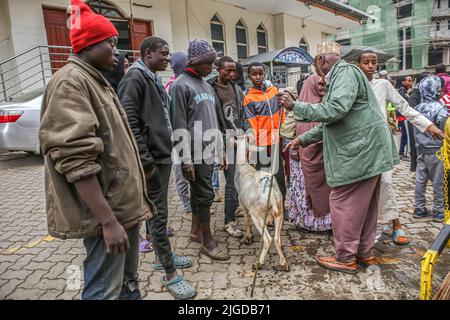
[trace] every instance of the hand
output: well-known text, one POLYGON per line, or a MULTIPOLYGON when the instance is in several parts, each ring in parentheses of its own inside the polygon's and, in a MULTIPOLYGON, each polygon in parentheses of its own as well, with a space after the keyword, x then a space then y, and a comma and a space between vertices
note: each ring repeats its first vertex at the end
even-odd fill
POLYGON ((301 145, 301 142, 299 138, 298 137, 296 138, 287 144, 283 150, 283 152, 287 152, 285 151, 290 150, 294 151, 298 149, 301 145))
POLYGON ((103 236, 107 249, 107 253, 114 255, 121 254, 125 254, 129 250, 130 246, 128 239, 127 234, 122 225, 115 219, 113 222, 107 223, 103 225, 103 236))
POLYGON ((222 162, 219 167, 219 170, 227 170, 228 168, 228 162, 225 154, 222 161, 222 162))
POLYGON ((156 170, 155 166, 153 164, 145 173, 145 179, 148 180, 153 176, 156 170))
POLYGON ((298 151, 291 151, 290 154, 291 159, 294 161, 298 162, 300 160, 298 151))
POLYGON ((182 173, 185 178, 186 179, 190 181, 195 181, 195 167, 192 165, 190 165, 183 168, 182 169, 182 173))
POLYGON ((439 137, 443 139, 445 139, 445 134, 439 128, 432 124, 432 125, 429 126, 426 131, 430 133, 432 135, 433 139, 435 139, 439 137))
POLYGON ((292 110, 294 106, 294 102, 292 97, 291 96, 288 92, 281 92, 277 94, 278 100, 279 105, 289 111, 291 111, 292 110))

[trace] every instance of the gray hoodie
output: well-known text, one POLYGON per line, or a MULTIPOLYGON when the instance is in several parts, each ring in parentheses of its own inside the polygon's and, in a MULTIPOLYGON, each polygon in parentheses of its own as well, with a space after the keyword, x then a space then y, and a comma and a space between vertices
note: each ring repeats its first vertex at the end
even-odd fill
POLYGON ((190 150, 190 154, 184 151, 180 156, 183 166, 205 162, 210 163, 218 156, 217 152, 222 149, 222 137, 220 133, 216 111, 218 102, 214 90, 205 80, 189 71, 187 69, 177 78, 170 89, 171 103, 171 118, 174 130, 173 140, 176 150, 183 146, 184 150, 190 150), (190 139, 181 141, 179 136, 184 128, 190 135, 190 139), (203 134, 208 131, 208 135, 203 134))

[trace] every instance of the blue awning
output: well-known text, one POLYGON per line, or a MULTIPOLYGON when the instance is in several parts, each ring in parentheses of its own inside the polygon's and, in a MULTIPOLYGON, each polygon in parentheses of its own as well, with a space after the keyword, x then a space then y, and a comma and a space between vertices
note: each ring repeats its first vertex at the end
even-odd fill
POLYGON ((254 62, 267 63, 274 62, 272 63, 286 65, 290 67, 295 67, 309 65, 313 64, 313 58, 304 50, 300 48, 296 47, 289 47, 289 48, 277 50, 252 56, 245 59, 241 61, 242 66, 247 66, 254 62))

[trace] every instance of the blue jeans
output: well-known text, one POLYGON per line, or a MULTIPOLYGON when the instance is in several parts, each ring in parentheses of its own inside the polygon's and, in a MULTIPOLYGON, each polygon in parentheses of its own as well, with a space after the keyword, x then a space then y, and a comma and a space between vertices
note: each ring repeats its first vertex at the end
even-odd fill
POLYGON ((408 138, 406 124, 406 119, 405 121, 399 122, 399 127, 401 131, 401 138, 400 145, 399 154, 403 155, 405 151, 405 147, 407 146, 408 142, 408 138))
POLYGON ((102 236, 84 239, 84 244, 87 255, 84 261, 84 285, 82 295, 82 300, 138 300, 142 299, 139 289, 138 278, 139 248, 139 223, 127 230, 126 230, 130 246, 130 248, 126 254, 116 255, 107 254, 107 250, 105 242, 102 236))
POLYGON ((211 183, 212 181, 212 186, 215 191, 219 189, 220 186, 219 181, 219 164, 215 163, 214 165, 214 169, 212 174, 212 178, 211 183))

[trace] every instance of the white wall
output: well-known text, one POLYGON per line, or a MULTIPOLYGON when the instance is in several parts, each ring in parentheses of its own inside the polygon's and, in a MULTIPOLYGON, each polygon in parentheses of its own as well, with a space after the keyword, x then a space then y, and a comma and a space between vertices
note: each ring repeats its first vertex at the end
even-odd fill
POLYGON ((4 60, 11 56, 13 52, 11 37, 11 30, 8 0, 0 0, 0 61, 4 60))
POLYGON ((223 21, 225 27, 226 55, 237 58, 237 52, 235 30, 235 25, 241 17, 247 27, 248 35, 249 55, 253 55, 257 54, 257 46, 256 31, 259 24, 263 23, 267 31, 269 51, 275 50, 275 36, 273 16, 255 13, 229 5, 213 1, 203 0, 171 0, 172 20, 172 27, 174 38, 176 41, 175 50, 179 50, 186 51, 190 40, 197 38, 211 41, 210 26, 210 20, 216 12, 223 21))
POLYGON ((337 30, 334 28, 305 19, 304 21, 300 18, 287 14, 283 14, 284 18, 284 36, 285 38, 284 47, 298 46, 302 38, 305 39, 309 47, 309 53, 314 57, 317 51, 317 45, 323 41, 323 34, 336 34, 337 30))

